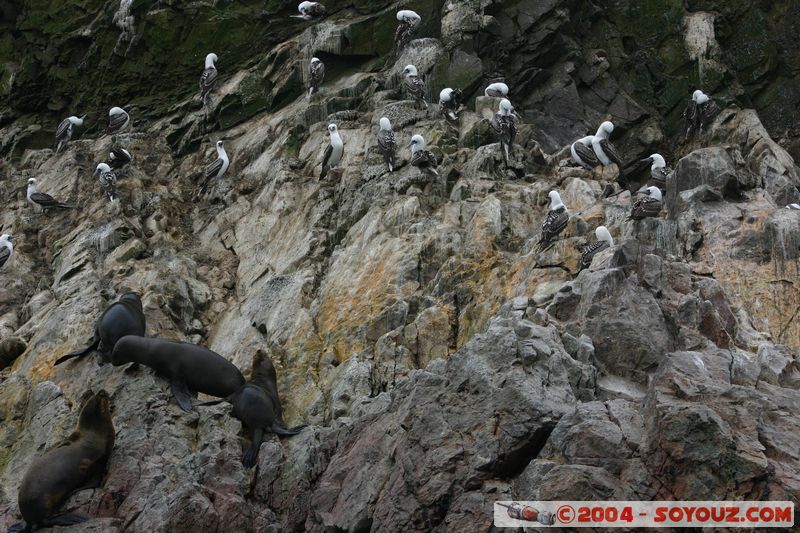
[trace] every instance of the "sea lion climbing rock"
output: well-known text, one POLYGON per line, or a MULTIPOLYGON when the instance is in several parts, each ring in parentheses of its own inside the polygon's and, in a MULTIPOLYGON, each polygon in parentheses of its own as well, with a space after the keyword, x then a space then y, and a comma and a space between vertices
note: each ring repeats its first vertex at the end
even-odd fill
POLYGON ((228 398, 233 406, 233 415, 252 431, 252 444, 244 453, 242 461, 245 467, 251 468, 255 465, 265 431, 271 431, 279 435, 294 435, 300 432, 307 425, 301 425, 288 429, 282 417, 282 410, 277 388, 277 378, 275 369, 268 355, 258 349, 254 359, 250 381, 243 387, 228 398))
POLYGON ((111 363, 117 366, 129 363, 139 363, 150 367, 159 375, 166 378, 170 382, 172 391, 180 407, 187 412, 192 410, 190 391, 200 392, 221 398, 227 398, 245 385, 245 379, 237 367, 220 355, 201 346, 177 341, 128 335, 120 339, 111 354, 111 363))
POLYGON ((122 295, 117 302, 111 304, 103 313, 96 323, 93 339, 87 347, 59 358, 54 364, 57 365, 72 358, 84 356, 94 350, 100 351, 106 359, 111 352, 119 339, 127 335, 145 336, 146 323, 141 300, 138 294, 130 292, 122 295))
POLYGON ((19 490, 18 503, 24 522, 11 526, 9 532, 32 531, 47 527, 72 525, 88 520, 87 516, 77 513, 57 513, 60 508, 73 492, 100 486, 115 440, 115 432, 111 417, 110 400, 107 393, 102 390, 86 399, 82 407, 77 428, 67 440, 47 452, 32 463, 25 475, 19 490))

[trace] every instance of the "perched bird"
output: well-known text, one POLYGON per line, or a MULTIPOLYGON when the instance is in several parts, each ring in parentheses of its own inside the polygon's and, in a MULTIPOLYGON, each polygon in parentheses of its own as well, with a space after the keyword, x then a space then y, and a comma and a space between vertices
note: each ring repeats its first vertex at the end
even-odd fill
POLYGON ((396 18, 399 22, 395 35, 395 46, 398 51, 403 49, 410 41, 411 37, 421 21, 421 17, 415 12, 411 10, 401 10, 397 12, 396 18))
POLYGON ((412 137, 410 142, 411 154, 411 165, 432 176, 438 177, 439 173, 436 169, 438 162, 436 156, 430 151, 425 149, 426 145, 424 138, 421 135, 417 134, 412 137))
POLYGON ((516 119, 513 113, 513 107, 508 99, 503 98, 500 102, 499 109, 492 120, 491 125, 498 136, 504 160, 508 166, 509 157, 512 151, 515 138, 517 132, 516 119))
POLYGON ((74 132, 74 128, 82 126, 86 115, 80 116, 82 117, 71 116, 63 120, 59 125, 56 132, 56 139, 57 145, 56 150, 56 154, 59 154, 61 148, 66 146, 74 132))
POLYGON ((319 92, 319 87, 324 79, 325 71, 324 63, 316 57, 313 57, 310 62, 309 69, 309 86, 308 97, 310 98, 313 92, 319 92))
POLYGON ((786 204, 785 208, 795 210, 800 210, 800 204, 795 203, 791 203, 787 205, 786 204))
POLYGON ((206 97, 213 89, 217 81, 218 73, 215 64, 218 59, 217 55, 213 53, 208 53, 205 59, 205 67, 201 75, 199 83, 201 94, 201 98, 205 106, 206 103, 206 97))
POLYGON ((339 134, 336 124, 329 124, 328 129, 330 137, 330 141, 324 152, 320 179, 324 179, 330 170, 337 169, 339 164, 342 160, 344 148, 343 142, 339 134))
POLYGON ((383 155, 390 172, 392 173, 395 165, 396 147, 396 139, 390 122, 387 117, 382 117, 379 122, 380 126, 377 136, 378 145, 383 155))
POLYGON ((508 86, 504 83, 500 82, 496 82, 491 84, 486 87, 485 92, 485 96, 499 98, 507 98, 509 90, 508 86))
POLYGON ((101 163, 97 165, 94 175, 98 177, 98 181, 101 187, 112 203, 117 197, 117 190, 116 188, 117 180, 116 176, 107 163, 101 163))
POLYGON ((411 99, 424 104, 426 109, 428 105, 426 101, 425 102, 426 85, 423 79, 418 76, 417 68, 413 65, 407 65, 403 71, 405 77, 404 82, 404 87, 406 92, 411 99))
POLYGON ((13 237, 11 234, 3 234, 0 238, 0 268, 4 267, 5 264, 9 262, 13 253, 13 249, 14 249, 12 241, 13 237))
POLYGON ((594 256, 601 251, 614 245, 614 242, 608 230, 605 226, 599 226, 595 231, 595 233, 597 240, 589 244, 583 248, 581 260, 578 273, 591 265, 594 256))
POLYGON ((577 140, 571 146, 571 157, 574 162, 588 170, 592 170, 596 166, 601 165, 592 147, 592 143, 594 136, 590 135, 577 140))
POLYGON ((130 116, 126 111, 119 107, 112 107, 109 111, 109 123, 106 132, 108 134, 115 134, 121 132, 130 125, 130 116))
POLYGON ((623 166, 622 161, 613 145, 609 142, 608 138, 614 129, 613 123, 609 121, 604 121, 600 126, 591 141, 593 149, 598 159, 602 165, 609 165, 613 163, 617 164, 621 170, 623 166))
POLYGON ((546 249, 553 241, 566 227, 569 220, 569 215, 566 206, 563 204, 558 191, 550 191, 549 195, 550 205, 548 214, 542 226, 542 230, 540 239, 538 243, 539 251, 546 249))
POLYGON ((207 166, 205 174, 206 180, 215 179, 221 179, 225 174, 229 166, 229 159, 223 146, 223 141, 219 140, 216 144, 216 148, 218 156, 214 162, 207 166))
POLYGON ((123 167, 132 161, 132 156, 125 148, 116 147, 111 150, 107 163, 111 168, 115 169, 119 169, 123 167))
POLYGON ((463 94, 460 89, 445 88, 440 93, 439 103, 440 111, 449 121, 456 122, 458 119, 458 115, 463 108, 462 100, 463 94))
POLYGON ((27 183, 27 199, 38 211, 45 211, 54 208, 67 209, 72 207, 54 199, 51 195, 37 191, 37 180, 34 178, 30 178, 27 183))
POLYGON ((298 6, 299 15, 291 15, 295 18, 301 18, 306 21, 317 20, 321 19, 327 13, 325 8, 320 2, 303 1, 298 6))
POLYGON ((625 220, 639 220, 650 217, 655 217, 659 215, 662 207, 662 197, 661 192, 658 187, 653 186, 649 186, 643 191, 643 195, 632 204, 631 212, 625 220))
POLYGON ((663 157, 660 154, 656 153, 642 160, 644 162, 650 162, 652 163, 650 172, 651 176, 649 183, 654 186, 658 187, 662 191, 666 190, 666 178, 673 170, 667 166, 663 157))
POLYGON ((720 110, 716 103, 707 95, 698 89, 693 92, 691 100, 682 114, 686 127, 685 135, 687 138, 700 130, 704 129, 716 116, 720 110))

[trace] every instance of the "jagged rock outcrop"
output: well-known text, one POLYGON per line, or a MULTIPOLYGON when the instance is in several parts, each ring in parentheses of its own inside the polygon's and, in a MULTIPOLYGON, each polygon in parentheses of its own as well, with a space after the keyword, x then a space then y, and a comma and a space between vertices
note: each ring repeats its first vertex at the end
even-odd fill
POLYGON ((58 18, 36 2, 0 8, 19 27, 1 37, 0 178, 7 194, 0 223, 17 237, 14 259, 0 275, 0 529, 17 520, 16 490, 31 461, 70 432, 85 391, 105 389, 111 394, 117 443, 101 488, 76 494, 67 505, 95 518, 73 531, 328 531, 473 530, 491 527, 491 502, 500 499, 799 499, 800 320, 800 212, 782 208, 800 200, 796 120, 794 80, 786 77, 798 51, 784 43, 795 6, 778 3, 767 13, 747 2, 665 2, 657 7, 617 1, 602 11, 565 2, 475 1, 413 5, 424 21, 408 48, 391 56, 396 2, 325 2, 331 15, 315 26, 287 18, 297 7, 290 2, 127 3, 68 0, 58 18), (259 348, 275 361, 286 422, 311 424, 294 438, 267 437, 253 471, 240 465, 246 434, 223 403, 184 414, 173 401, 168 384, 144 368, 111 367, 95 355, 54 368, 53 361, 84 344, 102 308, 129 289, 141 293, 149 334, 204 344, 246 371, 259 348), (625 221, 644 174, 629 176, 629 191, 615 184, 616 166, 589 172, 568 165, 566 143, 609 116, 617 122, 613 142, 630 161, 660 150, 673 165, 661 218, 625 221), (113 145, 102 133, 107 106, 132 103, 133 131, 116 137, 133 155, 133 163, 118 173, 121 202, 110 205, 90 174, 113 145), (401 99, 399 71, 411 61, 426 75, 432 103, 444 86, 463 88, 470 104, 455 127, 401 99), (482 95, 484 83, 503 76, 525 121, 507 168, 486 120, 497 101, 482 95), (706 132, 684 141, 677 116, 699 82, 726 107, 706 132), (572 216, 560 240, 540 254, 535 250, 550 191, 557 187, 572 216), (337 122, 345 143, 343 174, 317 180, 329 122, 337 122), (74 210, 35 214, 18 188, 35 175, 42 189, 76 206, 74 210), (425 177, 409 164, 408 139, 420 131, 440 161, 440 180, 425 177), (60 116, 88 108, 92 119, 58 156, 49 148, 60 116), (399 139, 398 169, 389 174, 374 143, 379 117, 389 116, 399 139), (203 57, 212 49, 219 55, 220 82, 204 110, 196 90, 203 57), (581 253, 602 223, 617 242, 576 277, 581 253), (216 139, 224 137, 232 167, 219 182, 203 182, 216 139), (302 82, 308 59, 316 53, 328 68, 320 94, 306 100, 302 82), (730 31, 738 23, 762 45, 744 49, 730 31))

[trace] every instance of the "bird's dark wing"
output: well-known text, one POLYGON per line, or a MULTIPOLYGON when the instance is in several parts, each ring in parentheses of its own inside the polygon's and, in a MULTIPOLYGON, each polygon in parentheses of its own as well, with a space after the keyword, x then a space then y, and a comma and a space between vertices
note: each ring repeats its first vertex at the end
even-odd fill
POLYGON ((310 66, 310 82, 312 86, 318 86, 322 83, 325 73, 325 67, 323 63, 319 62, 314 64, 310 66))
POLYGON ((395 35, 395 42, 399 49, 400 48, 404 47, 409 41, 414 29, 414 24, 407 21, 401 21, 398 25, 395 35))
POLYGON ((640 220, 644 218, 659 216, 657 215, 661 212, 662 202, 648 196, 645 196, 638 199, 633 205, 630 217, 635 220, 640 220))
POLYGON ((599 143, 603 151, 610 160, 614 163, 616 163, 620 168, 624 167, 622 161, 615 147, 606 139, 600 139, 599 143))
POLYGON ((306 14, 307 14, 313 17, 323 17, 326 13, 325 7, 319 3, 314 3, 307 9, 306 14))
POLYGON ((595 255, 609 246, 607 242, 602 240, 598 240, 600 241, 595 241, 583 248, 582 254, 580 270, 587 268, 591 265, 592 260, 595 255))
POLYGON ((220 158, 218 158, 206 168, 206 178, 208 179, 216 176, 223 167, 224 161, 220 158))
POLYGON ((217 69, 214 67, 209 67, 204 70, 201 76, 200 81, 200 86, 201 90, 204 94, 211 90, 217 81, 218 73, 217 69))
POLYGON ((7 247, 2 247, 4 248, 0 248, 0 267, 2 267, 8 260, 10 258, 11 252, 7 247))
POLYGON ((702 128, 706 127, 710 123, 711 123, 716 116, 720 111, 719 107, 714 101, 710 99, 705 103, 698 106, 698 111, 700 126, 702 128))
POLYGON ((682 118, 684 119, 685 127, 685 134, 687 137, 693 133, 697 126, 699 116, 698 113, 698 107, 696 103, 692 100, 688 104, 682 114, 682 118))
POLYGON ((110 200, 114 200, 117 196, 116 183, 117 182, 115 173, 109 171, 104 173, 100 176, 98 181, 110 200))
POLYGON ((53 206, 61 204, 50 195, 45 193, 36 192, 30 195, 30 199, 34 202, 44 207, 53 206))
POLYGON ((600 165, 600 162, 595 153, 592 147, 586 145, 581 142, 576 142, 573 146, 577 154, 584 163, 593 167, 600 165))
POLYGON ((333 152, 333 148, 332 144, 329 143, 324 151, 322 165, 324 169, 328 166, 331 156, 333 152))
POLYGON ((64 119, 59 125, 56 132, 56 139, 59 140, 65 138, 72 124, 69 119, 64 119))
POLYGON ((396 141, 395 136, 393 131, 387 130, 380 130, 378 136, 378 143, 381 149, 385 152, 389 152, 394 153, 396 149, 396 141))
POLYGON ((569 219, 569 215, 566 209, 564 207, 549 211, 548 215, 542 226, 542 232, 554 236, 558 234, 566 228, 569 219))
POLYGON ((424 98, 425 92, 426 91, 425 82, 418 76, 412 76, 405 78, 404 82, 407 92, 411 95, 417 98, 424 98))
POLYGON ((122 166, 130 162, 131 158, 128 153, 122 149, 118 147, 112 149, 111 154, 113 154, 113 158, 114 164, 118 166, 122 166))
POLYGON ((435 155, 431 152, 427 150, 419 150, 413 154, 411 162, 412 166, 424 168, 431 167, 436 167, 438 162, 435 155))
POLYGON ((493 129, 498 135, 502 135, 503 131, 503 116, 498 113, 496 113, 491 121, 491 125, 493 129))
POLYGON ((121 114, 111 115, 109 118, 108 132, 112 132, 116 131, 124 125, 128 118, 127 113, 119 113, 121 114))

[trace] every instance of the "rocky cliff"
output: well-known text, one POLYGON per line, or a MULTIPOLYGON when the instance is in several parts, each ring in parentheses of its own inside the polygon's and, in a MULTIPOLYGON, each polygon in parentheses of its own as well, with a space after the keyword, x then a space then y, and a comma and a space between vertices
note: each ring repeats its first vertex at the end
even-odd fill
MULTIPOLYGON (((85 391, 106 389, 112 398, 116 443, 102 487, 77 493, 67 505, 95 518, 75 531, 464 531, 491 528, 491 502, 500 499, 787 499, 800 498, 800 212, 783 208, 800 200, 798 67, 796 3, 572 1, 326 2, 330 15, 318 24, 291 19, 297 2, 0 1, 0 154, 4 202, 0 223, 18 242, 13 261, 0 271, 0 361, 0 529, 18 520, 17 487, 31 461, 71 432, 85 391), (96 356, 54 367, 55 359, 84 345, 105 305, 130 289, 142 294, 150 335, 203 343, 247 372, 258 348, 269 352, 275 364, 287 422, 311 424, 294 438, 269 437, 252 471, 240 464, 247 435, 226 405, 200 407, 187 415, 176 406, 167 384, 146 368, 111 367, 96 356), (614 167, 589 172, 567 165, 569 143, 609 118, 618 126, 612 141, 630 162, 660 151, 674 165, 661 218, 626 222, 632 192, 614 185, 614 167), (91 174, 113 142, 102 134, 109 106, 129 106, 134 128, 117 139, 135 158, 119 175, 120 203, 109 204, 91 174), (461 87, 470 103, 457 127, 401 98, 400 71, 412 62, 426 75, 432 103, 442 87, 461 87), (482 96, 486 83, 503 78, 524 121, 508 168, 486 122, 497 101, 482 96), (705 133, 684 142, 679 115, 697 86, 714 95, 724 109, 705 133), (540 254, 535 245, 552 189, 559 190, 572 215, 562 239, 540 254), (329 122, 337 122, 345 144, 343 176, 317 180, 329 122), (405 147, 413 133, 423 133, 440 160, 441 180, 421 179, 405 147), (400 169, 388 174, 374 142, 380 116, 390 117, 402 147, 400 169), (393 56, 394 12, 403 6, 418 11, 424 20, 410 46, 393 56), (36 214, 18 189, 31 177, 74 210, 36 214), (66 115, 89 113, 87 125, 59 155, 51 149, 55 127, 66 115), (581 250, 603 223, 617 242, 576 277, 581 250), (218 54, 221 80, 204 109, 196 88, 206 52, 218 54), (223 138, 232 162, 227 176, 203 189, 203 173, 223 138), (303 79, 312 55, 328 66, 320 95, 306 100, 303 79)), ((634 175, 630 189, 647 179, 634 175)))

